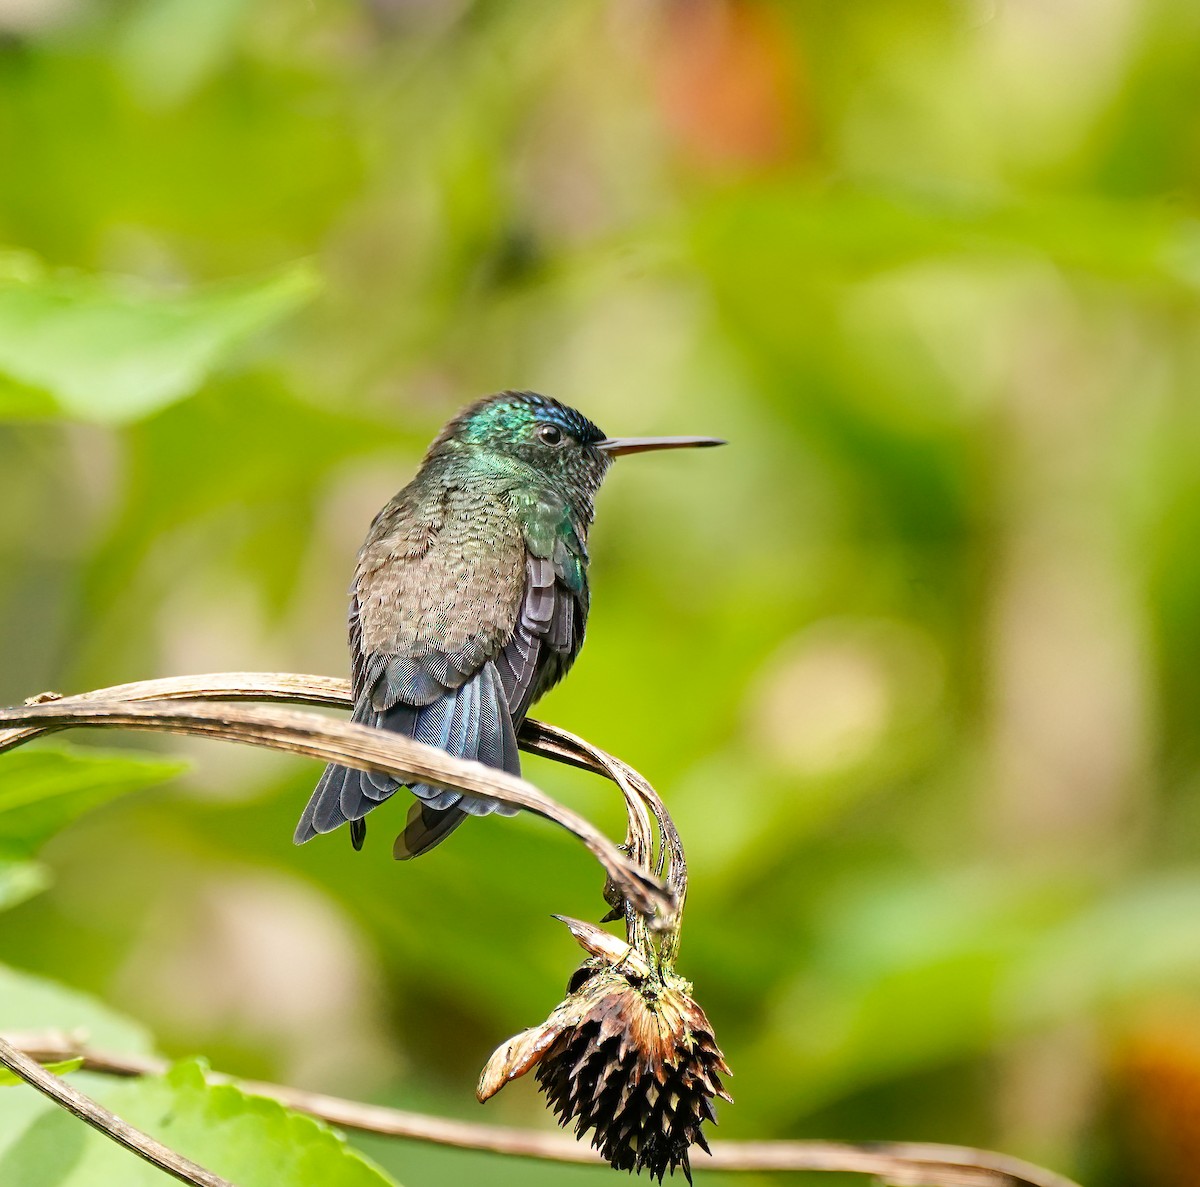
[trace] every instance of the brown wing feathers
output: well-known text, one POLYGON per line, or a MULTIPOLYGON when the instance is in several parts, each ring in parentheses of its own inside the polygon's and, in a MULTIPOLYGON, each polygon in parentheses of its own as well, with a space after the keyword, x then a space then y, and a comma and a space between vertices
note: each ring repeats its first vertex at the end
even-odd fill
MULTIPOLYGON (((349 619, 356 722, 401 733, 456 755, 519 774, 520 766, 515 729, 532 702, 565 671, 581 640, 587 598, 577 555, 532 556, 516 517, 494 503, 482 508, 464 503, 467 492, 448 487, 427 506, 406 491, 378 517, 359 557, 349 619)), ((356 847, 366 833, 362 818, 401 786, 389 776, 355 771, 333 764, 326 769, 301 818, 295 835, 298 843, 350 821, 356 847)), ((395 850, 397 857, 415 856, 442 840, 467 815, 510 811, 493 800, 418 783, 410 788, 417 798, 395 850)))

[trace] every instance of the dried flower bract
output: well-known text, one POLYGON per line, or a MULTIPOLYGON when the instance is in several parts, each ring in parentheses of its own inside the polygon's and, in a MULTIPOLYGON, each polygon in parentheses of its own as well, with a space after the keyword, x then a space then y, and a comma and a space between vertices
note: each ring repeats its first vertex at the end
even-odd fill
POLYGON ((484 1070, 477 1090, 484 1102, 508 1082, 536 1067, 538 1082, 564 1127, 573 1122, 578 1137, 593 1131, 592 1143, 615 1168, 637 1172, 644 1168, 659 1179, 679 1166, 690 1181, 689 1150, 694 1145, 709 1150, 701 1128, 705 1121, 716 1121, 712 1101, 717 1096, 730 1101, 720 1078, 729 1072, 704 1012, 691 997, 688 983, 674 974, 650 969, 639 954, 590 924, 567 921, 578 941, 593 954, 571 979, 568 996, 542 1025, 523 1032, 498 1049, 484 1070), (613 950, 624 947, 624 957, 613 950))

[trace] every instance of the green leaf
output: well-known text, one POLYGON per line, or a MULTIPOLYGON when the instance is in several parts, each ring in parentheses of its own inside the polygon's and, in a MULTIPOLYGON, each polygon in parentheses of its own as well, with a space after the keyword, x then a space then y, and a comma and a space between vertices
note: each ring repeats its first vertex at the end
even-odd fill
MULTIPOLYGON (((58 1075, 63 1075, 79 1069, 83 1063, 82 1057, 74 1057, 69 1059, 42 1064, 44 1069, 58 1075)), ((11 1087, 21 1085, 24 1081, 6 1068, 0 1068, 0 1087, 11 1087)))
MULTIPOLYGON (((265 1098, 250 1096, 233 1086, 207 1084, 198 1062, 177 1064, 165 1077, 150 1077, 120 1084, 107 1083, 91 1089, 111 1111, 180 1153, 242 1187, 394 1187, 394 1182, 328 1127, 265 1098)), ((23 1132, 0 1157, 0 1182, 35 1187, 162 1187, 164 1175, 59 1109, 43 1109, 27 1121, 23 1132)))
POLYGON ((46 272, 28 258, 10 253, 0 257, 0 381, 0 416, 26 416, 45 411, 48 396, 60 416, 112 425, 138 420, 193 393, 246 339, 292 313, 315 293, 317 281, 312 267, 297 264, 269 278, 232 282, 185 294, 153 292, 128 280, 46 272))
POLYGON ((122 752, 60 747, 0 753, 0 848, 8 858, 29 858, 42 843, 84 812, 115 797, 167 781, 187 769, 187 764, 178 760, 148 757, 122 752))

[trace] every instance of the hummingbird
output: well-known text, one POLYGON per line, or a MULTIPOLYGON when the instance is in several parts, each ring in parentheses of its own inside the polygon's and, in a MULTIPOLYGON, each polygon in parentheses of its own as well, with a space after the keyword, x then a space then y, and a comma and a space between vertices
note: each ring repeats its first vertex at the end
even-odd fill
MULTIPOLYGON (((587 536, 596 494, 614 457, 655 450, 723 445, 709 437, 610 438, 581 413, 549 397, 526 391, 505 391, 474 402, 449 421, 431 444, 415 477, 375 516, 357 559, 348 612, 354 722, 398 733, 513 774, 521 773, 516 731, 533 703, 564 677, 582 647, 589 608, 587 536)), ((297 845, 348 822, 355 849, 365 841, 366 814, 393 795, 402 784, 392 776, 329 764, 301 816, 294 838, 297 845)), ((400 860, 416 857, 438 845, 469 815, 514 814, 517 810, 494 800, 416 782, 408 786, 415 797, 392 853, 400 860)))

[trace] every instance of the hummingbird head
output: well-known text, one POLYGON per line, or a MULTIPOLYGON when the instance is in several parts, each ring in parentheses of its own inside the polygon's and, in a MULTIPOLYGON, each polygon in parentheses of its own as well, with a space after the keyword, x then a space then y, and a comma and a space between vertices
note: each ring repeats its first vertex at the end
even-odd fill
POLYGON ((589 506, 613 458, 624 454, 671 448, 711 446, 724 443, 718 439, 700 437, 610 438, 582 413, 555 400, 533 392, 506 391, 485 398, 467 407, 447 424, 429 449, 427 460, 446 454, 465 454, 497 463, 509 472, 529 474, 589 506))

